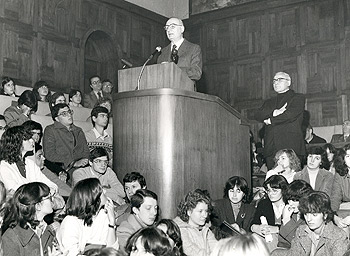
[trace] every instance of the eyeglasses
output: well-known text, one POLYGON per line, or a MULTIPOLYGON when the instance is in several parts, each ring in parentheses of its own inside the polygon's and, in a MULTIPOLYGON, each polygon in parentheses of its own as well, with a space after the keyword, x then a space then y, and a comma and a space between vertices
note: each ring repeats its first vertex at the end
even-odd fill
POLYGON ((72 110, 67 110, 69 111, 64 111, 57 115, 60 116, 67 117, 69 115, 73 115, 74 111, 72 110))
POLYGON ((177 26, 182 26, 182 25, 171 23, 173 24, 165 25, 164 28, 167 32, 168 29, 173 29, 177 26))
POLYGON ((99 80, 95 81, 92 82, 93 85, 100 84, 102 82, 99 80))
POLYGON ((107 165, 108 164, 108 160, 104 160, 96 159, 92 161, 95 162, 93 163, 100 165, 102 164, 107 165))
POLYGON ((273 80, 274 84, 276 82, 281 82, 279 81, 284 80, 289 81, 289 79, 280 77, 281 78, 274 78, 273 80))
POLYGON ((39 88, 44 88, 48 89, 48 86, 46 85, 44 85, 39 88))
POLYGON ((52 201, 53 198, 55 197, 56 193, 51 194, 53 193, 51 193, 45 197, 42 198, 41 201, 47 200, 48 199, 52 201))
POLYGON ((102 86, 112 88, 114 86, 111 84, 105 84, 102 86))

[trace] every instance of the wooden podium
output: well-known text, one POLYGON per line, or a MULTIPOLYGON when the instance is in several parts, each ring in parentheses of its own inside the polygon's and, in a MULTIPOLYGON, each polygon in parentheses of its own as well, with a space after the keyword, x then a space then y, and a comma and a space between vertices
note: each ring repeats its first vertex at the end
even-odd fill
MULTIPOLYGON (((194 82, 175 64, 171 62, 169 63, 157 64, 146 66, 140 81, 140 90, 144 89, 161 88, 175 88, 193 91, 194 89, 194 82)), ((137 81, 142 67, 136 67, 134 68, 126 69, 118 71, 118 92, 131 91, 135 90, 137 86, 137 81)))
MULTIPOLYGON (((206 189, 210 192, 212 199, 222 198, 225 183, 228 178, 235 175, 244 176, 251 185, 249 127, 245 119, 235 110, 218 97, 181 89, 177 89, 180 85, 175 85, 168 79, 168 85, 173 88, 159 88, 118 93, 114 95, 113 100, 114 157, 115 171, 121 181, 126 173, 136 171, 145 176, 148 189, 157 193, 163 218, 172 218, 176 216, 177 205, 186 193, 196 188, 206 189)), ((173 64, 160 67, 151 67, 157 70, 162 67, 171 68, 177 68, 173 64)), ((135 83, 131 82, 130 88, 134 88, 135 83)), ((182 81, 179 77, 171 81, 182 81)), ((152 86, 143 84, 142 88, 152 86)), ((120 81, 126 81, 122 76, 120 81)), ((161 87, 167 86, 161 83, 161 87)))

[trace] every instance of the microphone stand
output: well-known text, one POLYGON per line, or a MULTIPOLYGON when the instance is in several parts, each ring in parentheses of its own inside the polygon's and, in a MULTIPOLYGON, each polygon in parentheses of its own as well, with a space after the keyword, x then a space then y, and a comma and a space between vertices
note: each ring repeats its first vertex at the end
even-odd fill
POLYGON ((135 90, 139 90, 140 88, 140 83, 141 77, 145 68, 146 64, 153 58, 153 55, 151 55, 146 61, 143 65, 141 69, 140 73, 138 77, 137 84, 137 88, 136 86, 135 90))

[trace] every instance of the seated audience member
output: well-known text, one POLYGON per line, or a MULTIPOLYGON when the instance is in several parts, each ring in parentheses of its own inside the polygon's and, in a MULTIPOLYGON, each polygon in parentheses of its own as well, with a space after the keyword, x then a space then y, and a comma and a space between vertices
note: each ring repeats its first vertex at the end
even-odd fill
POLYGON ((325 255, 330 256, 342 256, 347 251, 349 243, 346 233, 332 223, 334 213, 331 208, 329 196, 325 193, 320 191, 316 191, 311 193, 307 196, 300 199, 299 209, 305 220, 306 224, 298 227, 294 238, 291 243, 291 248, 287 250, 283 249, 273 251, 271 255, 288 255, 292 256, 296 255, 301 256, 321 256, 325 255))
POLYGON ((35 83, 32 91, 33 91, 38 101, 46 102, 50 102, 51 96, 51 92, 47 83, 47 82, 41 80, 35 83))
MULTIPOLYGON (((89 249, 84 252, 84 256, 126 256, 126 254, 124 251, 113 249, 115 248, 110 247, 106 247, 104 248, 95 248, 89 249)), ((53 256, 55 256, 54 254, 53 256)))
POLYGON ((199 189, 189 192, 185 197, 180 203, 178 207, 178 211, 177 216, 174 220, 180 229, 183 242, 183 249, 185 254, 189 256, 209 256, 213 249, 217 243, 217 241, 214 235, 209 228, 211 226, 207 223, 212 206, 210 197, 207 192, 199 189))
POLYGON ((43 129, 41 124, 37 122, 30 120, 27 121, 22 124, 22 125, 24 128, 32 133, 32 139, 33 139, 35 143, 41 143, 42 133, 43 135, 43 129))
POLYGON ((93 75, 95 76, 90 77, 89 82, 90 80, 90 86, 92 89, 92 90, 89 94, 85 95, 84 100, 84 106, 88 108, 92 108, 95 106, 99 99, 100 99, 105 96, 104 95, 102 91, 102 85, 100 77, 97 75, 93 75))
POLYGON ((250 204, 250 190, 247 181, 242 177, 237 176, 233 176, 227 180, 224 190, 224 199, 220 199, 214 202, 214 210, 211 216, 211 220, 213 224, 218 227, 222 227, 224 220, 236 228, 238 231, 242 232, 241 228, 245 231, 249 231, 251 224, 252 219, 254 215, 255 209, 254 205, 250 204))
POLYGON ((2 76, 2 81, 0 91, 0 95, 4 95, 13 97, 17 97, 17 95, 15 93, 15 83, 13 79, 9 77, 4 76, 3 78, 2 76))
POLYGON ((41 172, 39 167, 35 163, 35 162, 27 157, 24 159, 26 153, 34 150, 34 142, 32 138, 32 134, 21 126, 16 126, 7 129, 0 140, 0 158, 2 159, 0 163, 0 179, 4 184, 7 190, 12 194, 17 190, 17 188, 26 183, 33 182, 44 182, 53 192, 57 192, 57 185, 52 182, 41 172))
MULTIPOLYGON (((66 103, 66 99, 63 93, 59 92, 55 92, 51 97, 49 104, 50 110, 51 112, 54 105, 55 106, 56 104, 63 103, 65 104, 66 103)), ((49 113, 48 117, 50 115, 49 113)))
POLYGON ((108 165, 108 155, 106 149, 99 147, 97 147, 90 152, 89 161, 89 166, 82 168, 76 169, 73 173, 73 186, 81 180, 94 177, 98 178, 104 190, 107 197, 111 199, 119 205, 125 204, 124 198, 125 196, 124 189, 122 185, 118 179, 115 173, 108 165))
POLYGON ((261 256, 269 256, 270 254, 264 242, 258 235, 254 234, 249 234, 245 235, 236 236, 220 240, 214 250, 211 256, 254 256, 252 255, 261 256))
POLYGON ((92 150, 97 147, 102 147, 108 152, 110 163, 109 161, 109 165, 112 166, 113 152, 113 140, 112 136, 107 133, 106 129, 108 125, 109 119, 109 113, 106 107, 99 106, 92 108, 91 115, 91 120, 93 127, 90 131, 85 132, 85 136, 88 144, 89 149, 92 150))
POLYGON ((295 230, 302 224, 306 224, 300 213, 298 206, 299 206, 299 202, 301 198, 309 195, 313 190, 309 183, 305 181, 301 180, 296 180, 290 183, 285 192, 284 197, 287 203, 284 208, 282 215, 282 224, 280 228, 277 247, 290 248, 291 244, 291 240, 295 237, 295 230))
POLYGON ((283 196, 288 186, 288 182, 283 176, 279 175, 273 175, 266 180, 263 184, 263 186, 267 193, 267 197, 259 202, 255 213, 253 219, 251 228, 252 232, 256 233, 264 237, 269 234, 278 234, 279 230, 278 226, 282 224, 282 216, 283 210, 285 206, 285 202, 283 196), (265 217, 267 221, 267 224, 262 223, 261 217, 265 217))
POLYGON ((273 175, 281 175, 285 177, 289 184, 290 183, 292 182, 295 174, 301 170, 301 166, 300 161, 298 157, 292 149, 283 149, 278 151, 277 150, 275 157, 275 167, 267 172, 265 180, 266 180, 273 175))
POLYGON ((157 195, 153 192, 149 190, 145 189, 139 189, 131 198, 131 205, 132 213, 125 222, 124 220, 117 229, 117 235, 119 243, 122 249, 126 245, 127 241, 131 235, 140 229, 144 227, 151 226, 155 224, 158 213, 158 199, 157 195))
POLYGON ((343 123, 342 128, 343 134, 334 134, 332 137, 331 142, 332 144, 336 143, 345 142, 350 142, 350 120, 345 120, 343 123))
POLYGON ((102 81, 102 91, 105 98, 110 98, 108 99, 112 100, 112 95, 113 87, 114 87, 111 81, 107 79, 106 79, 102 81))
POLYGON ((115 219, 113 207, 113 203, 108 200, 98 179, 94 178, 88 178, 77 183, 67 201, 66 210, 67 215, 63 220, 60 227, 57 232, 57 239, 62 252, 69 256, 75 256, 79 254, 83 254, 84 251, 94 246, 110 246, 116 249, 119 248, 117 240, 115 236, 115 219))
POLYGON ((72 116, 73 112, 67 104, 59 103, 53 107, 51 113, 55 124, 49 125, 45 128, 43 139, 43 145, 45 157, 48 161, 63 164, 63 168, 66 169, 72 167, 78 168, 86 166, 88 163, 89 151, 84 133, 82 129, 74 125, 72 116))
POLYGON ((4 255, 19 256, 39 256, 37 255, 47 256, 48 247, 51 248, 55 246, 55 231, 44 221, 44 217, 53 212, 53 207, 51 199, 50 188, 43 183, 37 182, 23 184, 16 191, 8 206, 9 210, 6 211, 12 214, 8 215, 5 221, 4 226, 8 227, 2 237, 3 245, 4 255))
POLYGON ((71 89, 69 95, 69 106, 72 107, 83 107, 81 103, 82 103, 82 94, 80 90, 75 89, 71 89))
POLYGON ((26 121, 30 120, 30 116, 31 114, 36 112, 38 106, 36 98, 33 92, 28 90, 25 90, 18 99, 17 106, 11 106, 7 108, 4 112, 5 119, 8 127, 12 127, 14 126, 21 125, 26 121))
POLYGON ((313 133, 313 129, 311 125, 309 124, 306 128, 305 143, 308 144, 315 144, 326 143, 326 140, 320 137, 313 133))
POLYGON ((321 147, 326 151, 328 162, 329 160, 330 165, 329 170, 333 175, 335 174, 334 161, 334 156, 337 150, 336 149, 331 143, 327 143, 321 147))
POLYGON ((163 231, 166 235, 169 241, 172 248, 173 255, 176 256, 185 256, 184 252, 183 251, 183 244, 180 230, 178 226, 173 220, 169 219, 163 219, 158 222, 157 227, 159 229, 163 231))
POLYGON ((127 255, 134 256, 172 256, 172 248, 170 244, 166 235, 160 230, 154 227, 147 227, 142 229, 141 229, 131 236, 126 246, 126 251, 127 255))
POLYGON ((116 208, 116 216, 117 221, 116 223, 118 227, 123 221, 127 220, 129 216, 131 213, 131 206, 130 202, 131 200, 131 196, 135 194, 138 189, 146 189, 147 187, 145 178, 138 172, 132 172, 126 174, 123 179, 124 189, 126 196, 126 198, 127 204, 125 204, 121 205, 116 208))
POLYGON ((5 118, 4 116, 0 114, 0 140, 3 133, 4 133, 7 127, 6 123, 5 118))
POLYGON ((68 198, 72 190, 70 186, 67 185, 65 181, 67 177, 66 175, 64 178, 58 176, 47 168, 44 163, 45 163, 45 159, 41 145, 37 143, 35 143, 35 149, 34 160, 36 164, 40 169, 43 174, 50 180, 58 186, 59 194, 64 197, 68 198))
POLYGON ((330 172, 325 169, 329 169, 330 164, 327 158, 326 152, 320 147, 310 147, 307 152, 307 164, 302 171, 295 174, 294 181, 299 179, 304 180, 310 184, 314 190, 318 191, 322 191, 331 196, 332 187, 334 178, 331 172, 330 172))

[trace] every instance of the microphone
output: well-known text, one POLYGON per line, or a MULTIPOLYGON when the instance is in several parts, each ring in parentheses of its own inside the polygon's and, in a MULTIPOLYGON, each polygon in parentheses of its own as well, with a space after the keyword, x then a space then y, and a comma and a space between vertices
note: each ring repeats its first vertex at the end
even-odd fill
POLYGON ((157 46, 154 52, 151 54, 143 65, 140 72, 137 82, 137 88, 136 86, 135 90, 139 90, 140 88, 140 83, 141 77, 143 73, 145 67, 148 62, 153 58, 156 53, 160 52, 162 48, 159 46, 157 46))
POLYGON ((150 56, 148 59, 151 60, 154 56, 156 53, 160 52, 162 48, 159 46, 157 46, 155 50, 150 56))
POLYGON ((132 63, 122 58, 123 59, 120 59, 123 64, 124 64, 122 68, 124 69, 124 68, 128 67, 129 68, 133 67, 132 63))

